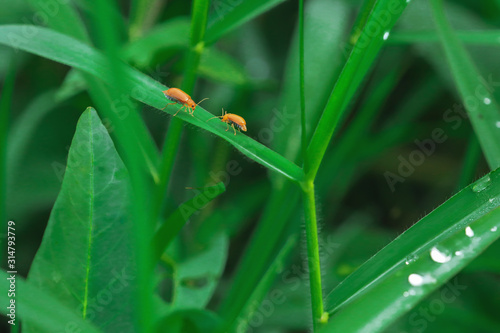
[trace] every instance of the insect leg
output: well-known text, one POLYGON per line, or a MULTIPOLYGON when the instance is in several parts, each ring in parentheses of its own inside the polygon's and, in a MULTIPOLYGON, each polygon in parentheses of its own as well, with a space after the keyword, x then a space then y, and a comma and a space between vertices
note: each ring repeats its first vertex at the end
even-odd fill
POLYGON ((175 102, 171 103, 169 103, 163 108, 160 110, 164 110, 167 106, 175 104, 178 104, 175 102))
POLYGON ((179 111, 185 107, 183 104, 177 111, 174 115, 175 117, 177 115, 179 111))

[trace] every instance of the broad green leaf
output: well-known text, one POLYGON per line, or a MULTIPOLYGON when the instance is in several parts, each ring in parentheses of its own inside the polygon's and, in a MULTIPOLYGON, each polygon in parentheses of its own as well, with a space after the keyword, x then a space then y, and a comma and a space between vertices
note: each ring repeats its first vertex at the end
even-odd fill
POLYGON ((202 252, 178 264, 175 269, 174 278, 174 297, 172 301, 173 308, 178 309, 194 309, 196 308, 203 309, 211 298, 222 275, 226 262, 229 244, 228 238, 225 234, 221 233, 213 238, 202 252))
MULTIPOLYGON (((250 332, 254 327, 252 317, 255 313, 271 288, 276 278, 276 275, 282 272, 286 260, 292 249, 296 246, 297 240, 297 236, 290 236, 284 245, 279 251, 273 261, 266 270, 259 282, 247 300, 246 303, 235 322, 226 322, 224 332, 228 331, 233 332, 243 333, 248 331, 250 325, 250 332)), ((267 301, 270 303, 283 300, 285 296, 281 290, 277 289, 272 291, 269 295, 270 300, 267 301)))
POLYGON ((13 279, 11 279, 12 275, 3 270, 0 270, 0 288, 6 292, 0 293, 0 303, 1 313, 7 316, 4 321, 14 319, 8 315, 11 311, 11 299, 15 299, 15 320, 14 322, 18 328, 21 320, 31 323, 39 328, 38 332, 63 332, 67 330, 78 331, 92 333, 102 332, 89 322, 85 320, 71 308, 69 308, 54 295, 43 288, 36 287, 33 283, 27 282, 19 275, 15 275, 15 297, 10 298, 7 292, 13 279))
POLYGON ((195 309, 182 309, 176 310, 174 309, 161 320, 157 327, 159 332, 180 333, 186 333, 186 327, 189 327, 189 333, 201 333, 214 332, 216 328, 220 325, 221 319, 214 313, 207 310, 195 309))
POLYGON ((204 207, 212 200, 225 191, 224 183, 221 182, 216 185, 208 187, 196 195, 196 196, 180 205, 166 220, 158 229, 155 234, 153 242, 155 258, 159 258, 177 235, 185 224, 186 224, 190 217, 204 207))
POLYGON ((339 121, 348 105, 362 81, 372 66, 385 41, 390 35, 391 30, 408 4, 407 0, 379 0, 375 4, 363 28, 331 93, 330 98, 325 108, 308 147, 307 152, 307 158, 310 166, 310 170, 306 170, 309 179, 314 179, 318 170, 324 155, 339 121))
MULTIPOLYGON (((40 247, 35 257, 28 276, 29 283, 50 292, 62 303, 81 317, 91 321, 104 330, 111 331, 130 332, 134 326, 133 300, 135 273, 132 248, 132 226, 129 212, 130 190, 128 174, 114 147, 106 129, 102 124, 95 110, 89 108, 81 116, 70 148, 67 167, 61 190, 54 206, 40 247)), ((24 331, 40 332, 40 328, 30 321, 24 326, 24 331)))
POLYGON ((500 165, 500 132, 498 124, 500 124, 500 109, 493 95, 480 79, 480 73, 447 21, 441 0, 430 0, 432 5, 438 34, 442 44, 459 93, 468 112, 470 120, 489 165, 492 170, 497 169, 500 165))
POLYGON ((443 284, 463 268, 482 252, 500 236, 500 170, 496 170, 477 181, 448 200, 385 247, 348 277, 326 297, 325 307, 332 314, 328 325, 323 332, 343 331, 348 332, 378 332, 388 325, 399 316, 412 308, 418 301, 443 284), (363 317, 364 321, 352 321, 359 316, 363 317))
POLYGON ((224 35, 241 25, 285 1, 286 0, 241 0, 232 2, 220 1, 215 1, 213 5, 213 9, 208 21, 208 26, 205 41, 208 45, 214 43, 224 35))
MULTIPOLYGON (((71 38, 47 29, 35 27, 28 27, 38 34, 36 39, 27 39, 23 33, 27 26, 18 25, 0 26, 0 44, 5 44, 17 49, 21 49, 82 70, 99 78, 110 84, 114 82, 112 71, 108 68, 106 59, 97 51, 71 38)), ((216 120, 208 121, 213 116, 198 105, 194 117, 184 112, 180 112, 176 117, 217 135, 226 140, 245 155, 270 169, 278 172, 293 180, 300 180, 303 176, 302 170, 297 166, 280 155, 242 133, 235 135, 226 129, 226 125, 216 120)), ((168 102, 161 92, 167 88, 149 77, 129 67, 124 67, 123 71, 127 74, 123 79, 130 90, 121 92, 133 98, 161 110, 168 102)), ((173 115, 179 108, 175 106, 170 106, 167 111, 173 115)), ((252 130, 250 125, 248 135, 252 135, 252 130)))

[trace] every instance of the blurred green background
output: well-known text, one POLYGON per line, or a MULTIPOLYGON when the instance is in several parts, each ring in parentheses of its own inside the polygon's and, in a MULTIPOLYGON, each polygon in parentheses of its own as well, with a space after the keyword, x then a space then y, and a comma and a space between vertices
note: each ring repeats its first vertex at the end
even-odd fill
MULTIPOLYGON (((392 32, 372 71, 349 106, 350 110, 336 134, 322 165, 316 184, 324 290, 329 291, 385 245, 458 191, 489 171, 469 121, 450 112, 461 105, 443 52, 434 32, 434 24, 428 2, 413 0, 392 32), (398 174, 402 159, 408 161, 418 148, 416 141, 430 140, 434 129, 441 129, 447 139, 435 145, 434 151, 391 188, 387 181, 387 172, 398 174)), ((69 148, 78 119, 87 106, 95 105, 71 68, 46 59, 0 45, 0 80, 3 86, 10 74, 16 73, 7 126, 6 218, 17 221, 17 262, 19 274, 26 276, 42 238, 52 207, 60 189, 69 148)), ((299 112, 299 97, 293 93, 296 82, 291 82, 296 61, 298 2, 285 0, 227 34, 208 50, 209 55, 202 59, 193 98, 196 102, 208 96, 202 107, 218 116, 222 108, 245 117, 248 129, 247 135, 287 156, 287 143, 299 140, 298 128, 290 127, 285 115, 299 112)), ((226 180, 226 192, 194 216, 179 236, 177 247, 183 257, 199 251, 205 232, 211 227, 227 232, 230 238, 226 264, 208 308, 215 310, 226 294, 244 251, 271 198, 274 174, 245 157, 220 138, 191 125, 185 125, 169 188, 167 210, 172 210, 196 193, 187 187, 199 188, 226 180), (230 161, 237 161, 237 174, 226 179, 219 178, 230 161)), ((386 332, 499 332, 500 290, 500 245, 498 241, 453 280, 464 287, 451 302, 442 302, 442 292, 451 286, 442 287, 388 328, 386 332)), ((180 86, 184 67, 185 35, 191 13, 191 2, 182 0, 156 0, 139 32, 131 28, 133 13, 129 1, 117 1, 120 12, 113 18, 130 64, 167 86, 180 86), (179 24, 179 34, 156 38, 152 44, 140 44, 154 29, 165 24, 179 24)), ((345 60, 353 34, 352 29, 362 1, 334 0, 306 1, 306 29, 317 20, 324 29, 306 33, 306 96, 308 109, 321 112, 345 60), (321 46, 322 35, 329 44, 321 46)), ((253 316, 254 332, 306 332, 310 325, 309 288, 304 267, 305 243, 302 234, 272 287, 285 293, 286 302, 272 302, 272 309, 260 308, 253 316)), ((500 83, 500 1, 445 1, 447 16, 457 31, 493 31, 492 38, 466 41, 466 47, 483 77, 500 83)), ((30 0, 0 1, 0 24, 39 24, 36 16, 41 4, 30 0)), ((141 106, 141 114, 159 148, 172 117, 150 106, 141 106)), ((293 233, 301 235, 302 210, 291 192, 289 204, 298 204, 290 211, 282 239, 293 233)), ((244 1, 215 0, 211 2, 208 27, 244 1)), ((84 1, 74 1, 84 23, 93 21, 92 3, 84 1)), ((88 34, 96 46, 101 42, 100 31, 89 30, 88 34)), ((500 100, 500 90, 493 94, 500 100)))

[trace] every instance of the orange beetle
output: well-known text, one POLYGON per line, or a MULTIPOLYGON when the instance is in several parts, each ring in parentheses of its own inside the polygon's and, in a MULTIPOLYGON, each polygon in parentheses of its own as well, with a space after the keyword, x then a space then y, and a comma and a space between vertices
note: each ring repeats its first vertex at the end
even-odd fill
POLYGON ((166 105, 162 110, 166 108, 169 105, 176 104, 178 103, 183 105, 174 115, 175 117, 181 109, 186 108, 188 112, 193 116, 196 106, 208 98, 206 98, 197 103, 194 103, 190 96, 183 91, 177 88, 171 88, 167 90, 162 91, 166 98, 174 102, 166 105), (190 112, 188 110, 192 111, 190 112))
POLYGON ((247 131, 246 122, 243 117, 240 116, 235 114, 228 113, 222 109, 223 115, 221 116, 216 116, 209 119, 206 121, 216 118, 220 118, 222 122, 224 122, 228 125, 226 131, 229 129, 229 125, 233 128, 234 132, 234 135, 236 135, 236 131, 235 126, 239 129, 237 130, 247 131))

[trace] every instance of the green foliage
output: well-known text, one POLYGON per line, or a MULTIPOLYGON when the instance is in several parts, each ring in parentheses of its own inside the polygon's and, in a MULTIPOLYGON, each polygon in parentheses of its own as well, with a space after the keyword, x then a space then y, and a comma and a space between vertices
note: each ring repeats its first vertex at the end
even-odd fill
MULTIPOLYGON (((162 0, 58 1, 23 0, 12 3, 0 0, 0 127, 0 217, 16 221, 16 241, 6 245, 16 247, 16 319, 23 332, 205 332, 433 332, 498 332, 498 292, 500 217, 499 75, 497 51, 500 8, 497 2, 376 0, 350 1, 217 0, 171 1, 162 0), (161 91, 178 86, 197 102, 208 98, 190 114, 169 103, 161 91), (236 133, 217 117, 222 109, 245 118, 248 131, 236 133)), ((2 291, 11 288, 7 266, 0 274, 2 291)), ((14 296, 0 293, 3 315, 14 296)))

